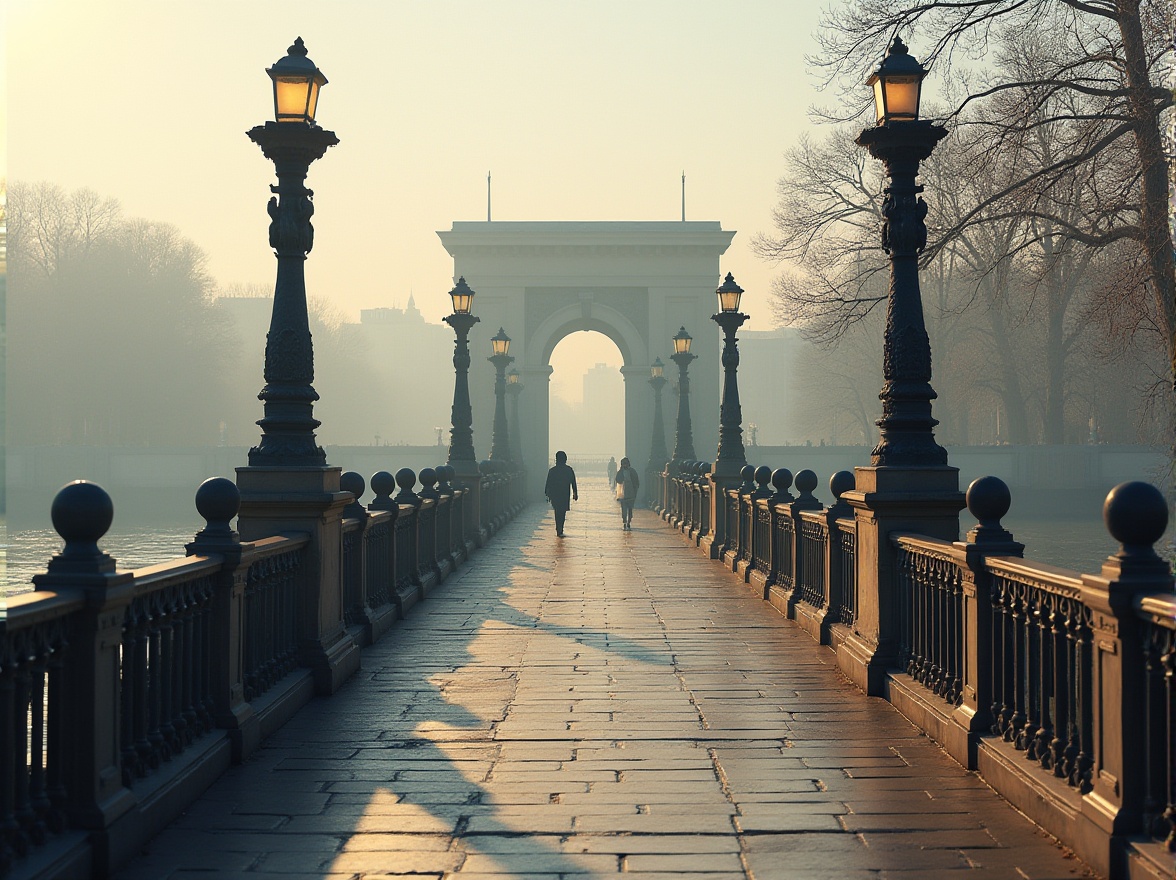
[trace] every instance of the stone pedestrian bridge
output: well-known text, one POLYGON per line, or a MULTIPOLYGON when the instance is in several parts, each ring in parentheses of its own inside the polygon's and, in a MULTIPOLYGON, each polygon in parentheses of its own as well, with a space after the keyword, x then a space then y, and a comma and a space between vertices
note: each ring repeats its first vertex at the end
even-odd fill
POLYGON ((682 552, 682 537, 649 511, 638 511, 632 532, 624 532, 603 478, 584 485, 562 540, 555 538, 550 512, 534 504, 363 656, 361 670, 333 697, 311 703, 159 836, 118 876, 130 880, 207 876, 364 877, 411 875, 475 877, 664 876, 709 878, 929 878, 970 867, 977 878, 1068 878, 1085 875, 1084 867, 881 700, 867 699, 840 675, 810 638, 700 554, 682 552))
MULTIPOLYGON (((1000 524, 1008 494, 995 478, 967 495, 975 526, 962 543, 892 531, 886 539, 898 555, 892 582, 870 574, 869 520, 846 515, 853 475, 835 474, 833 507, 814 502, 815 475, 776 470, 744 468, 741 486, 707 480, 705 463, 682 462, 653 478, 650 504, 625 532, 604 476, 585 474, 562 540, 546 507, 525 503, 525 474, 490 463, 464 484, 449 467, 374 475, 370 504, 360 475, 342 474, 339 492, 315 496, 307 528, 242 541, 231 525, 242 496, 229 480, 208 480, 196 495, 205 525, 180 560, 124 572, 97 545, 110 522, 110 499, 94 484, 70 484, 54 501, 54 521, 66 544, 0 625, 0 797, 0 877, 112 877, 128 880, 167 878, 590 877, 915 880, 961 875, 980 878, 1172 877, 1173 820, 1173 576, 1149 546, 1163 531, 1163 498, 1142 483, 1121 485, 1108 502, 1108 524, 1124 546, 1097 577, 1028 563, 1000 524), (861 656, 870 636, 881 661, 861 656)), ((254 494, 252 528, 270 503, 254 494)))

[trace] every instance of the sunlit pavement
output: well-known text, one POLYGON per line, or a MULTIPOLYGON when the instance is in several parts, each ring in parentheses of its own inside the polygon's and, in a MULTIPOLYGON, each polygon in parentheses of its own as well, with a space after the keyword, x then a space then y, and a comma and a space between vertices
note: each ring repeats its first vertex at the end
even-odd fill
POLYGON ((648 511, 638 510, 627 533, 604 477, 582 476, 563 539, 556 538, 551 510, 534 504, 363 657, 363 669, 339 694, 308 706, 243 766, 233 768, 196 807, 151 843, 123 880, 210 877, 370 878, 394 875, 528 877, 638 875, 644 878, 897 878, 919 880, 961 870, 978 879, 1084 877, 1085 869, 981 783, 953 762, 881 700, 865 698, 835 671, 826 652, 648 511))

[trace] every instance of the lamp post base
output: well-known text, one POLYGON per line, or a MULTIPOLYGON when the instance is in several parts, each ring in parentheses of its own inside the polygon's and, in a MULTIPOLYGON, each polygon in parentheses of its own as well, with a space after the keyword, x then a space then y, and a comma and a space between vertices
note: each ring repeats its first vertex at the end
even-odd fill
POLYGON ((343 606, 340 549, 342 545, 342 510, 352 499, 351 493, 340 491, 340 467, 265 467, 237 467, 237 484, 241 497, 238 530, 243 541, 257 540, 284 532, 307 532, 311 538, 302 563, 305 569, 297 626, 300 665, 311 669, 317 694, 333 694, 359 667, 361 651, 347 631, 341 610, 343 606))
POLYGON ((893 532, 909 532, 949 541, 959 540, 959 511, 965 507, 965 494, 959 490, 959 469, 952 467, 872 467, 855 467, 855 489, 840 496, 853 509, 856 522, 857 615, 850 634, 837 646, 839 668, 860 688, 870 695, 883 695, 887 670, 898 664, 900 614, 895 580, 897 575, 895 549, 889 537, 893 532))

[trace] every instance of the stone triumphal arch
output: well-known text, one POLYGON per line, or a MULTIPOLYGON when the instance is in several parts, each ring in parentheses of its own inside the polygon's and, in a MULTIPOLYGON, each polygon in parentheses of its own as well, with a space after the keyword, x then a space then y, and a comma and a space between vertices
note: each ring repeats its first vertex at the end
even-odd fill
MULTIPOLYGON (((721 278, 719 260, 736 233, 723 230, 718 221, 644 222, 454 222, 451 229, 437 233, 454 261, 454 280, 463 275, 476 293, 473 310, 482 320, 471 334, 471 353, 490 356, 489 338, 502 326, 512 339, 511 351, 525 387, 519 401, 522 451, 532 486, 540 486, 553 451, 548 449, 550 358, 558 342, 570 333, 587 330, 602 332, 617 345, 622 357, 625 394, 625 453, 642 470, 650 454, 653 392, 648 382, 651 362, 659 355, 667 364, 667 378, 673 373, 671 336, 683 325, 694 338, 693 351, 699 357, 691 366, 691 403, 696 451, 701 458, 713 455, 718 440, 719 366, 719 331, 709 319, 716 309, 715 289, 721 278)), ((493 410, 493 370, 470 368, 476 450, 481 458, 489 451, 493 410)), ((675 402, 666 387, 667 441, 672 452, 675 402)))

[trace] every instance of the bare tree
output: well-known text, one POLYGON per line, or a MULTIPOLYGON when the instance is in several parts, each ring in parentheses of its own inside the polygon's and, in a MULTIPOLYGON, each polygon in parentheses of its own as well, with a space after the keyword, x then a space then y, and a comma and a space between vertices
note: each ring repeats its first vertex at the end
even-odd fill
POLYGON ((843 90, 846 110, 839 118, 861 118, 866 108, 861 95, 861 76, 881 58, 891 37, 900 32, 929 47, 922 58, 946 79, 953 67, 974 80, 946 118, 962 124, 981 124, 987 135, 984 149, 975 154, 974 169, 983 175, 997 163, 1012 162, 1039 128, 1061 128, 1072 135, 1056 142, 1049 162, 1029 164, 1008 183, 931 240, 925 256, 930 259, 965 229, 1002 213, 1011 196, 1019 199, 1021 214, 1049 222, 1047 235, 1097 248, 1130 239, 1143 253, 1147 287, 1176 378, 1176 280, 1168 222, 1169 184, 1161 131, 1173 104, 1173 93, 1160 82, 1172 25, 1169 0, 861 0, 853 0, 826 12, 818 36, 822 48, 814 60, 843 90), (1060 213, 1051 194, 1056 184, 1069 178, 1106 179, 1104 168, 1118 164, 1123 154, 1130 154, 1129 173, 1121 179, 1118 203, 1106 189, 1099 211, 1077 215, 1060 213), (989 104, 1020 107, 1020 112, 975 112, 989 104), (1038 51, 1019 58, 1013 47, 1035 45, 1038 51), (982 77, 974 75, 977 64, 985 64, 982 77))

